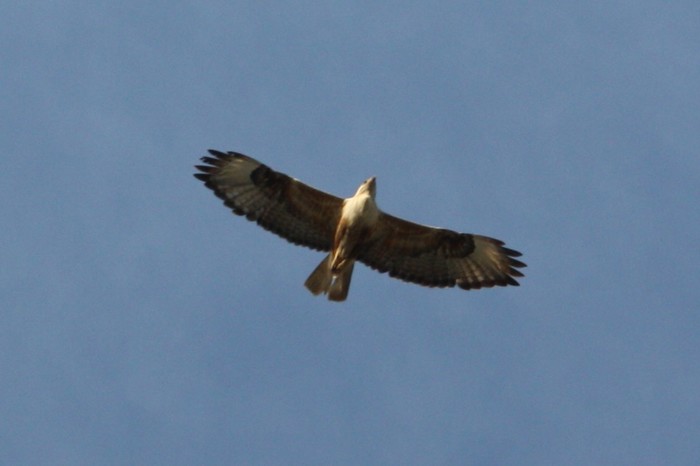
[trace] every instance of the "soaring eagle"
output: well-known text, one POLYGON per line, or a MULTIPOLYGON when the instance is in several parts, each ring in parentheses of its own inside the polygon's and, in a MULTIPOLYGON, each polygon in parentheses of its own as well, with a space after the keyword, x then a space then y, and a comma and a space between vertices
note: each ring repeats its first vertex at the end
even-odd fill
POLYGON ((306 280, 305 285, 314 295, 325 293, 330 301, 344 301, 348 295, 354 264, 359 261, 380 272, 405 281, 431 287, 459 287, 466 290, 497 286, 520 285, 513 277, 524 276, 518 269, 527 266, 516 258, 522 253, 505 247, 503 242, 493 238, 416 224, 382 212, 375 203, 376 179, 372 177, 363 182, 352 197, 343 199, 321 191, 279 172, 243 154, 210 150, 211 157, 201 157, 203 165, 194 166, 200 171, 194 175, 216 194, 235 214, 243 216, 293 243, 329 253, 306 280))

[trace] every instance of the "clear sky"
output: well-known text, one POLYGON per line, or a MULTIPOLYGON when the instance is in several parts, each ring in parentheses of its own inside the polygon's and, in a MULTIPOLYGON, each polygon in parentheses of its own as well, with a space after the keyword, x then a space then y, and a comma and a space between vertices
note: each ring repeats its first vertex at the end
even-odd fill
POLYGON ((0 464, 269 464, 688 465, 700 463, 700 246, 700 2, 639 1, 595 2, 369 2, 133 2, 3 2, 0 8, 0 152, 0 242, 0 464), (230 212, 192 176, 193 166, 208 148, 240 151, 326 191, 348 197, 367 176, 378 177, 378 203, 385 211, 423 223, 497 237, 521 252, 528 267, 521 287, 472 291, 422 289, 357 266, 348 301, 339 305, 311 295, 301 285, 322 254, 291 245, 230 212))

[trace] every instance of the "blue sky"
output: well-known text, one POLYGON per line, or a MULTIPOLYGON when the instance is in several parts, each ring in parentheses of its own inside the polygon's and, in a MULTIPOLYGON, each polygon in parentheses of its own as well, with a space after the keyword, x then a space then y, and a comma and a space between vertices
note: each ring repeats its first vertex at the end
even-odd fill
POLYGON ((700 460, 700 293, 697 286, 700 182, 700 5, 693 1, 536 2, 88 2, 66 1, 0 5, 1 186, 2 195, 0 353, 0 462, 4 464, 697 464, 700 460), (240 151, 322 189, 347 197, 367 176, 378 176, 378 204, 386 211, 419 222, 502 238, 529 263, 521 287, 470 292, 421 288, 357 267, 348 301, 339 305, 310 295, 301 285, 322 255, 294 246, 233 215, 192 176, 193 166, 208 148, 240 151))

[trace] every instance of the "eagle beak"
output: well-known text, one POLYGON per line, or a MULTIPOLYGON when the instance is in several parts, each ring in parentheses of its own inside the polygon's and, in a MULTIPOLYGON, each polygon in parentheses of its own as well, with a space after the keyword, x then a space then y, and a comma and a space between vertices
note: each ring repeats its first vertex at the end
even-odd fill
POLYGON ((376 194, 376 177, 371 177, 366 182, 370 192, 371 197, 374 198, 376 194))

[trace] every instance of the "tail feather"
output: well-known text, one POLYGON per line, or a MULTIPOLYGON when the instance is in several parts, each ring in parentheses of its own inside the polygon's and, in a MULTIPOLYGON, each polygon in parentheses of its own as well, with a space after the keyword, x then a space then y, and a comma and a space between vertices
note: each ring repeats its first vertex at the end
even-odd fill
POLYGON ((341 272, 336 275, 335 278, 328 291, 328 299, 332 301, 343 301, 347 298, 349 291, 354 265, 354 261, 352 261, 343 268, 341 272))
POLYGON ((305 286, 312 294, 317 295, 323 293, 327 293, 332 281, 333 276, 332 275, 330 265, 330 254, 319 263, 319 264, 309 276, 305 282, 305 286))
POLYGON ((350 286, 354 265, 354 261, 347 264, 338 272, 334 274, 331 269, 331 256, 329 255, 323 259, 306 280, 304 285, 313 295, 327 294, 330 301, 343 301, 347 298, 350 286))

